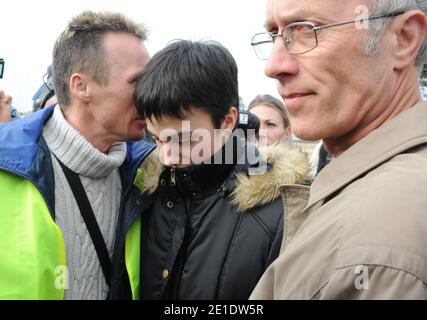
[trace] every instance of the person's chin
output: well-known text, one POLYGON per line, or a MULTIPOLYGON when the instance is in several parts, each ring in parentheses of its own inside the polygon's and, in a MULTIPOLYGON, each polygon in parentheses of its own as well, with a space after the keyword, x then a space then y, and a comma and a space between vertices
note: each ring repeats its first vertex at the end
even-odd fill
POLYGON ((312 125, 311 128, 303 127, 305 128, 297 128, 297 126, 294 126, 293 129, 293 134, 297 137, 302 140, 311 141, 316 141, 321 139, 323 138, 319 136, 314 129, 312 125))

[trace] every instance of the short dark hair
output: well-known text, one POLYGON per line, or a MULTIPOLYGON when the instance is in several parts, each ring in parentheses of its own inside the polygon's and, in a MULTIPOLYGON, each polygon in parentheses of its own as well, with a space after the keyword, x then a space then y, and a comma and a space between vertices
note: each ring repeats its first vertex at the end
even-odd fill
POLYGON ((171 43, 152 57, 138 81, 135 92, 135 102, 139 113, 146 118, 154 118, 158 120, 163 116, 183 119, 183 113, 194 108, 201 108, 210 114, 215 128, 219 128, 226 115, 232 106, 239 107, 238 81, 238 71, 236 63, 230 52, 223 46, 216 42, 208 42, 180 40, 171 43))
POLYGON ((107 32, 126 33, 134 36, 142 41, 146 40, 146 32, 145 28, 142 24, 138 24, 129 19, 125 15, 118 13, 85 11, 73 18, 66 28, 57 39, 53 51, 52 76, 56 94, 58 101, 61 106, 66 106, 71 102, 69 92, 68 83, 71 76, 74 72, 85 72, 91 76, 100 85, 104 85, 108 84, 110 67, 106 60, 103 48, 103 40, 107 32))

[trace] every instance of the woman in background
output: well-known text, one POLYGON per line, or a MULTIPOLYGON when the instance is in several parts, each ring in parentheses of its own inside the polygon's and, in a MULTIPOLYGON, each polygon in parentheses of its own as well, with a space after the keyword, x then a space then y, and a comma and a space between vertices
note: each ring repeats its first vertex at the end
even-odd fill
POLYGON ((257 116, 260 121, 260 126, 259 139, 266 138, 267 145, 271 145, 279 141, 291 142, 291 130, 289 116, 284 104, 279 100, 270 95, 266 94, 256 96, 251 102, 248 107, 248 111, 257 116))

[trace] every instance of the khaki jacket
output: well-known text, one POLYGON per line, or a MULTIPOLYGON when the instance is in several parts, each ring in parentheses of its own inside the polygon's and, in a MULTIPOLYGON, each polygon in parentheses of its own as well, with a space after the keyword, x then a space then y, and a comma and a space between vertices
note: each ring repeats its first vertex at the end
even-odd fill
POLYGON ((252 294, 250 299, 427 299, 427 103, 420 103, 389 121, 354 145, 324 168, 313 183, 308 203, 303 211, 288 217, 281 254, 265 272, 252 294))

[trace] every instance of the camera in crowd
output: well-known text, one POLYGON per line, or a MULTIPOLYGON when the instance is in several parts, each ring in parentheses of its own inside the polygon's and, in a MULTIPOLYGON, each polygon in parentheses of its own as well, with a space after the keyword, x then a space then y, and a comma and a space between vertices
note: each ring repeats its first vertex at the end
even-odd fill
POLYGON ((49 66, 46 73, 43 77, 43 83, 36 93, 32 98, 33 102, 33 112, 37 111, 44 108, 46 105, 47 101, 55 95, 54 88, 51 71, 51 66, 49 66))
POLYGON ((254 135, 258 135, 260 127, 260 121, 257 116, 253 114, 250 112, 243 110, 239 110, 238 119, 236 126, 236 129, 242 129, 245 133, 247 136, 248 130, 253 130, 254 135))

